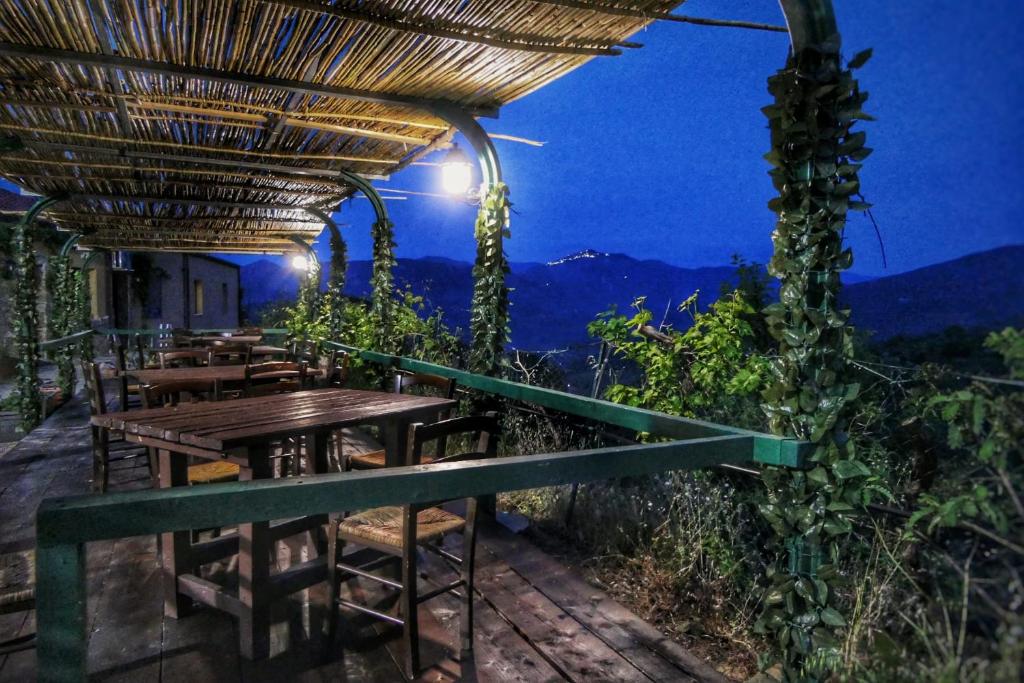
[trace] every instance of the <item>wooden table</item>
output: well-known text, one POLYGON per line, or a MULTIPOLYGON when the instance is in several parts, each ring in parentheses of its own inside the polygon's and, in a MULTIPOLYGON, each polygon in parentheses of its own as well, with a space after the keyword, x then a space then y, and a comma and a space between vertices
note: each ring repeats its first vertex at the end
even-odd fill
MULTIPOLYGON (((359 424, 375 424, 382 428, 389 465, 397 464, 408 450, 408 432, 411 422, 430 421, 456 405, 455 401, 431 397, 331 388, 270 396, 105 414, 92 417, 92 425, 123 431, 127 440, 158 449, 160 487, 187 485, 187 456, 211 460, 227 459, 239 465, 241 481, 272 477, 269 443, 291 437, 305 436, 311 447, 313 472, 327 472, 327 445, 332 431, 359 424)), ((162 534, 161 562, 163 566, 165 615, 177 618, 195 600, 238 616, 240 625, 240 650, 246 658, 257 659, 268 657, 270 608, 272 601, 326 579, 325 557, 320 556, 271 575, 269 559, 274 541, 321 526, 325 516, 272 523, 268 520, 239 525, 238 533, 193 544, 189 530, 162 534), (238 553, 238 595, 195 574, 199 565, 211 562, 238 553)))
MULTIPOLYGON (((245 365, 221 365, 194 367, 186 367, 159 369, 126 369, 123 374, 133 377, 142 384, 152 384, 163 382, 181 380, 188 380, 207 381, 220 380, 225 383, 238 382, 245 382, 245 365)), ((285 379, 299 376, 299 371, 289 370, 259 375, 261 380, 274 378, 285 379)), ((319 376, 322 372, 315 368, 307 368, 307 376, 319 376)))
POLYGON ((225 342, 245 344, 257 344, 262 341, 263 337, 256 335, 210 335, 205 336, 191 337, 192 342, 198 342, 205 344, 217 342, 225 342))

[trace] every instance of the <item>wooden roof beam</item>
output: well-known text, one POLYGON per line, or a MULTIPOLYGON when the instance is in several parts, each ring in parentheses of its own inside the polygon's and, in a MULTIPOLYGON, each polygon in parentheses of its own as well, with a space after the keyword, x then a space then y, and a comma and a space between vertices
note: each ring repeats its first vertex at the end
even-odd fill
POLYGON ((344 99, 412 108, 431 112, 438 107, 455 107, 466 110, 475 116, 496 117, 498 110, 497 106, 467 107, 458 102, 354 88, 334 86, 307 81, 264 76, 255 76, 232 71, 202 67, 190 67, 164 62, 113 55, 106 55, 0 41, 0 56, 23 58, 74 65, 103 68, 114 67, 124 70, 229 84, 250 88, 266 88, 321 97, 344 99))
POLYGON ((293 211, 306 212, 306 207, 299 205, 277 204, 246 202, 236 202, 221 200, 211 200, 199 198, 180 197, 134 196, 92 193, 72 193, 67 197, 71 201, 80 200, 103 201, 146 202, 187 205, 202 206, 219 208, 255 209, 273 211, 293 211))
POLYGON ((625 7, 598 2, 579 0, 533 0, 539 4, 575 9, 585 10, 608 15, 630 17, 640 19, 665 21, 698 25, 739 28, 777 32, 789 32, 785 26, 738 20, 715 19, 673 14, 666 11, 633 7, 625 7))

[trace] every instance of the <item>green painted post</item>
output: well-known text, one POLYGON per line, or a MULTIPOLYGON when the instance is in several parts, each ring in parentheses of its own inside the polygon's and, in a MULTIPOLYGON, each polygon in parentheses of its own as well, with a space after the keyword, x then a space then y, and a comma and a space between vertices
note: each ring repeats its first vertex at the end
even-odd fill
POLYGON ((37 631, 37 662, 38 680, 45 683, 85 681, 87 669, 86 608, 86 579, 85 546, 80 542, 49 542, 40 535, 36 549, 36 609, 37 631))

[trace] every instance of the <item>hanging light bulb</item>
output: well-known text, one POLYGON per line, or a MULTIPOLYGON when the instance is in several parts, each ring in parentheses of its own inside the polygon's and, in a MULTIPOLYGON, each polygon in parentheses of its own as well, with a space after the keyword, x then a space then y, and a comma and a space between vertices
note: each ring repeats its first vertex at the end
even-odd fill
POLYGON ((444 191, 448 194, 456 196, 466 196, 472 183, 473 170, 471 160, 459 147, 457 142, 445 157, 441 164, 442 172, 442 184, 444 191))
POLYGON ((309 260, 305 255, 299 254, 294 254, 291 259, 291 267, 296 270, 303 271, 307 271, 309 268, 309 260))

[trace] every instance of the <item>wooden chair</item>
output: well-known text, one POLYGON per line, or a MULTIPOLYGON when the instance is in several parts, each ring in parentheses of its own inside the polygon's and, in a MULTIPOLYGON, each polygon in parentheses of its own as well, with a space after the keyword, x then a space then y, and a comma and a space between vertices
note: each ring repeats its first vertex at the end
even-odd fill
MULTIPOLYGON (((125 441, 121 432, 101 427, 91 426, 93 461, 93 490, 102 493, 108 489, 110 465, 112 461, 130 460, 147 455, 145 448, 125 441), (120 456, 112 459, 112 454, 120 456)), ((105 394, 98 364, 91 362, 83 362, 82 367, 91 415, 101 415, 107 412, 105 394)), ((149 458, 148 465, 151 476, 155 476, 156 469, 153 460, 149 458)))
POLYGON ((256 326, 246 326, 238 329, 235 334, 242 336, 256 336, 263 337, 263 328, 256 326))
MULTIPOLYGON (((289 360, 300 363, 305 363, 312 368, 319 368, 320 364, 320 358, 316 341, 308 340, 300 341, 296 340, 291 343, 289 350, 289 360)), ((312 375, 306 380, 313 380, 312 375)))
MULTIPOLYGON (((29 611, 35 608, 35 557, 33 549, 0 554, 0 615, 29 611)), ((35 647, 35 634, 31 633, 0 642, 0 657, 35 647)))
POLYGON ((269 362, 253 365, 247 365, 245 369, 245 395, 250 397, 271 395, 299 391, 302 387, 306 374, 306 365, 293 362, 269 362), (282 377, 282 373, 298 373, 293 375, 282 377))
POLYGON ((251 351, 250 358, 250 363, 255 364, 274 361, 283 362, 288 361, 290 357, 289 349, 281 347, 263 346, 258 347, 254 346, 251 351))
MULTIPOLYGON (((411 679, 417 678, 419 670, 418 604, 444 593, 461 589, 460 642, 463 662, 469 656, 473 646, 473 581, 478 499, 466 499, 465 517, 439 507, 445 502, 376 508, 344 517, 332 515, 328 540, 328 574, 332 607, 329 624, 329 643, 333 644, 337 628, 339 607, 345 607, 375 617, 394 622, 396 618, 339 597, 341 581, 356 576, 378 581, 388 588, 400 591, 400 618, 396 620, 402 625, 405 650, 405 673, 411 679), (460 580, 430 589, 420 596, 417 585, 417 547, 422 547, 457 565, 460 572, 460 580), (400 583, 372 574, 367 570, 382 563, 378 560, 359 566, 346 565, 342 554, 345 542, 371 548, 401 560, 400 583), (462 558, 440 548, 445 535, 461 531, 463 538, 462 558)), ((434 463, 446 463, 495 457, 500 428, 494 412, 483 416, 459 417, 429 425, 415 424, 411 429, 412 446, 406 464, 421 464, 423 446, 429 442, 464 434, 474 435, 477 441, 476 450, 455 455, 445 456, 441 443, 434 463)))
POLYGON ((185 367, 199 367, 205 365, 209 359, 209 351, 204 349, 181 349, 173 351, 161 351, 158 355, 161 369, 185 367))
MULTIPOLYGON (((184 402, 219 400, 221 389, 219 380, 175 380, 141 386, 141 395, 144 408, 172 407, 184 402)), ((239 465, 222 460, 196 464, 188 466, 188 480, 190 485, 238 480, 239 465)), ((151 457, 155 459, 156 455, 151 448, 151 457)), ((154 488, 158 481, 154 478, 154 488)))
POLYGON ((211 366, 224 365, 246 365, 250 363, 251 345, 227 341, 216 341, 211 344, 208 349, 208 357, 207 364, 211 366))
POLYGON ((321 380, 321 386, 326 387, 343 387, 347 385, 349 378, 351 359, 349 354, 343 351, 333 350, 330 355, 321 380))
POLYGON ((138 400, 139 384, 130 381, 126 373, 128 368, 126 358, 126 351, 117 335, 111 335, 110 339, 115 368, 118 374, 117 378, 118 400, 119 410, 126 411, 139 405, 138 400))
MULTIPOLYGON (((394 393, 406 393, 414 387, 429 387, 437 391, 442 398, 454 399, 456 388, 456 380, 429 374, 396 374, 394 381, 394 393)), ((343 463, 349 469, 371 469, 384 468, 386 461, 386 453, 384 449, 380 448, 361 453, 352 454, 343 463)), ((441 417, 451 417, 450 413, 441 417)), ((431 459, 427 457, 425 461, 429 463, 431 459)), ((443 447, 443 441, 439 445, 443 447)))

